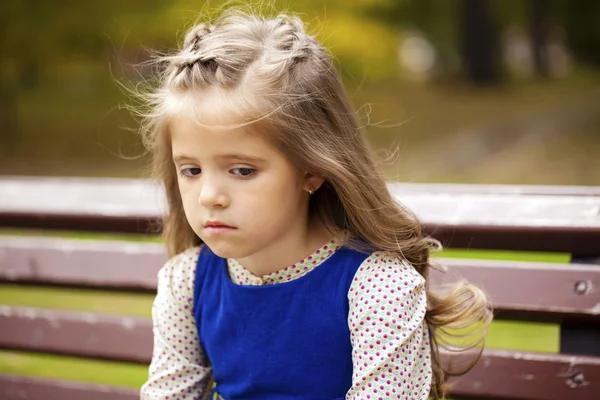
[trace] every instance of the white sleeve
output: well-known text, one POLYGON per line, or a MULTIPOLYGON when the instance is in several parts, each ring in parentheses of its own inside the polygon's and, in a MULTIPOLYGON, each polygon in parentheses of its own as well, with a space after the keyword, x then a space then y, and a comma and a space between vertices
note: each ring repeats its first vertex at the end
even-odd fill
POLYGON ((183 252, 172 259, 159 271, 157 293, 152 310, 154 344, 152 360, 149 369, 149 379, 140 389, 141 400, 160 400, 169 399, 194 400, 207 398, 212 374, 208 361, 200 345, 193 310, 195 271, 199 248, 195 247, 183 252))
POLYGON ((351 400, 384 398, 389 399, 428 399, 432 378, 428 330, 424 319, 427 305, 425 280, 410 264, 389 253, 383 252, 375 252, 364 261, 355 276, 348 294, 350 308, 348 322, 351 335, 353 367, 352 386, 345 399, 351 400))

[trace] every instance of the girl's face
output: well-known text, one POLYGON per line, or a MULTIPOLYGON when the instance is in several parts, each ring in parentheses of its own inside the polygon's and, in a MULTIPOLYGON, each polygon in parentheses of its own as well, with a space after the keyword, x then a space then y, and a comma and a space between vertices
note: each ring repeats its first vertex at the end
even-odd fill
POLYGON ((243 128, 223 129, 214 129, 197 125, 192 118, 180 115, 170 125, 173 160, 186 217, 193 230, 214 253, 223 258, 235 258, 257 266, 271 264, 278 261, 283 262, 281 254, 291 256, 290 263, 305 249, 308 238, 311 233, 308 221, 308 186, 317 189, 323 180, 307 174, 297 168, 261 134, 251 133, 243 128))

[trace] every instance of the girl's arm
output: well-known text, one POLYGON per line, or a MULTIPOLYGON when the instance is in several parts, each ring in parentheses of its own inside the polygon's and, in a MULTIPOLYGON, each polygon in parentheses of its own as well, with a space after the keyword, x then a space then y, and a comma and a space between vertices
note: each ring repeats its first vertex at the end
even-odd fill
POLYGON ((192 248, 171 259, 159 272, 157 293, 152 310, 154 342, 153 355, 147 382, 141 388, 141 400, 154 400, 175 399, 188 400, 205 399, 209 393, 208 385, 211 379, 211 369, 200 345, 193 313, 193 296, 196 261, 199 253, 199 248, 192 248))
POLYGON ((424 278, 409 264, 388 253, 382 252, 375 252, 362 264, 356 274, 348 294, 350 307, 349 312, 349 325, 353 350, 353 384, 345 399, 385 398, 390 399, 428 399, 432 377, 428 331, 424 320, 427 304, 424 278))

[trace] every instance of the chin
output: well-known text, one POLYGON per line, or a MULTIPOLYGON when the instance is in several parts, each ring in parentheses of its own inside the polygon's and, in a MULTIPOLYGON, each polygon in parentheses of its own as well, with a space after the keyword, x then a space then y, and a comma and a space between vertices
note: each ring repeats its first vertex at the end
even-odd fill
POLYGON ((222 258, 239 258, 243 257, 242 252, 240 252, 239 246, 234 246, 229 243, 225 243, 221 241, 208 240, 208 241, 204 240, 204 244, 216 255, 222 258))

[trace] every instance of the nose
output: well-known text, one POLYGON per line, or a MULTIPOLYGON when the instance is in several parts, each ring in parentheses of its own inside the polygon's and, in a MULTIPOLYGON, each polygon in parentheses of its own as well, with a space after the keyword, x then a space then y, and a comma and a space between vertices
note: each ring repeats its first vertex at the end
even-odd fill
POLYGON ((223 188, 218 185, 214 180, 206 179, 208 177, 203 177, 203 180, 198 199, 198 203, 205 207, 209 208, 220 207, 227 207, 229 203, 229 198, 226 194, 223 188))

